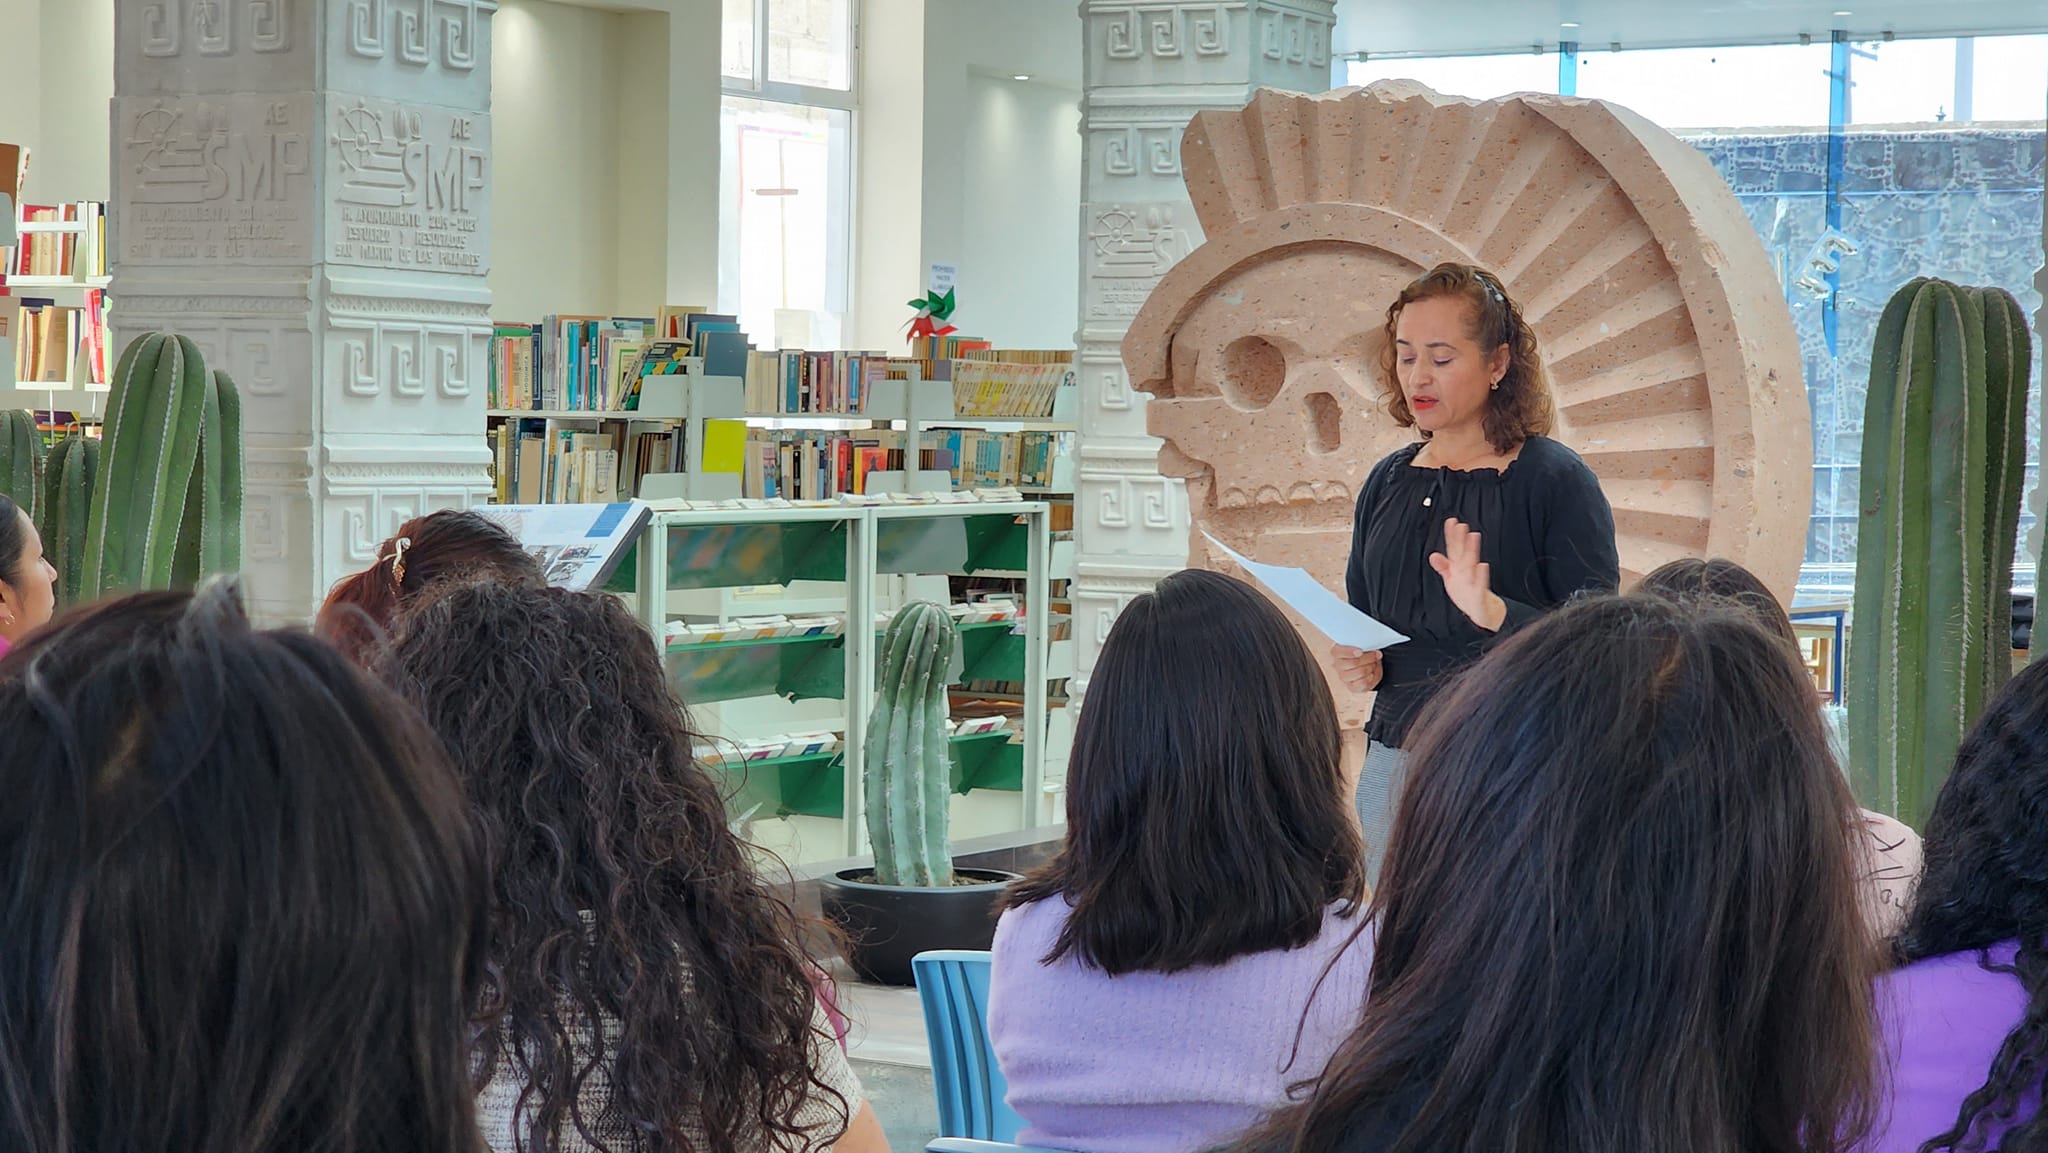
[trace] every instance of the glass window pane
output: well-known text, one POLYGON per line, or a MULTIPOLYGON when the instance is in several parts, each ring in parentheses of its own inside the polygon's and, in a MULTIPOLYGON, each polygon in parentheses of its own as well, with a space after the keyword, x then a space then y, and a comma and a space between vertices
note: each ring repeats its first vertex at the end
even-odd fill
POLYGON ((726 77, 745 80, 753 80, 756 51, 755 40, 755 6, 758 0, 723 0, 723 11, 721 21, 721 72, 726 77))
POLYGON ((1978 121, 2039 121, 2048 115, 2048 35, 1979 37, 1974 42, 1972 119, 1978 121))
POLYGON ((1954 111, 1956 42, 1950 38, 1860 42, 1851 44, 1849 111, 1849 124, 1892 124, 1931 123, 1950 120, 1954 111))
POLYGON ((721 99, 723 209, 720 214, 719 310, 735 314, 757 347, 840 348, 848 293, 852 113, 845 111, 726 96, 721 99))
POLYGON ((1828 118, 1830 48, 1826 43, 1704 48, 1581 51, 1577 95, 1621 104, 1670 130, 1826 126, 1828 118))
POLYGON ((1440 93, 1476 99, 1491 99, 1525 91, 1553 93, 1557 90, 1558 57, 1554 52, 1501 55, 1372 59, 1346 62, 1346 85, 1365 86, 1382 79, 1413 79, 1440 93))
POLYGON ((768 0, 768 81, 842 90, 851 89, 852 26, 851 0, 768 0))

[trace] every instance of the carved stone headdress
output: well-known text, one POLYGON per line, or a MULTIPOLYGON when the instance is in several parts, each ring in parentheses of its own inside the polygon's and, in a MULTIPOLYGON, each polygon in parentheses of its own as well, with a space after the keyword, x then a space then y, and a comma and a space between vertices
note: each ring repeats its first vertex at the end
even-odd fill
POLYGON ((1375 461, 1411 437, 1382 412, 1372 363, 1387 305, 1408 280, 1443 260, 1473 263, 1497 272, 1541 341, 1560 415, 1556 437, 1580 453, 1600 478, 1615 512, 1625 582, 1679 556, 1717 555, 1745 563, 1780 595, 1789 596, 1803 555, 1812 482, 1809 419, 1796 334, 1765 251, 1731 192, 1702 154, 1631 111, 1596 101, 1531 94, 1475 103, 1399 81, 1311 96, 1260 91, 1243 111, 1199 113, 1183 136, 1183 171, 1207 240, 1165 275, 1129 330, 1122 349, 1134 386, 1149 393, 1148 430, 1165 440, 1161 469, 1189 481, 1195 564, 1213 564, 1202 531, 1263 559, 1301 565, 1340 588, 1354 496, 1375 461))

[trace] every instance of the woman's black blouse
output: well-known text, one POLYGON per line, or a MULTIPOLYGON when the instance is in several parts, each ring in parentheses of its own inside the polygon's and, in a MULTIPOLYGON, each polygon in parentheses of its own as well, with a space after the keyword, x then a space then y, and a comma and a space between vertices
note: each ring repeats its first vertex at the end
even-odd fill
POLYGON ((1571 449, 1547 437, 1531 436, 1506 469, 1457 470, 1413 467, 1422 444, 1408 445, 1385 458, 1370 472, 1357 502, 1352 549, 1345 579, 1351 604, 1412 639, 1387 649, 1368 733, 1378 743, 1401 749, 1418 712, 1440 685, 1482 654, 1488 645, 1583 591, 1618 589, 1619 567, 1612 512, 1594 474, 1571 449), (1490 567, 1491 588, 1506 604, 1506 619, 1498 634, 1486 634, 1453 604, 1427 558, 1443 548, 1443 523, 1454 516, 1481 534, 1481 557, 1490 567))

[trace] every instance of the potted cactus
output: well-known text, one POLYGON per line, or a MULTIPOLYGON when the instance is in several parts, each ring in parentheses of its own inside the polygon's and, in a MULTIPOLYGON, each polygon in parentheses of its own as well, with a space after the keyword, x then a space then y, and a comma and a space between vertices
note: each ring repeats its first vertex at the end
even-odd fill
POLYGON ((993 940, 995 901, 1017 874, 955 868, 948 833, 952 764, 947 730, 949 662, 958 637, 946 608, 927 601, 906 605, 892 617, 884 636, 879 696, 869 723, 864 748, 864 806, 875 865, 841 871, 820 883, 824 915, 847 934, 849 961, 865 980, 898 985, 912 984, 911 958, 930 949, 987 949, 993 940))

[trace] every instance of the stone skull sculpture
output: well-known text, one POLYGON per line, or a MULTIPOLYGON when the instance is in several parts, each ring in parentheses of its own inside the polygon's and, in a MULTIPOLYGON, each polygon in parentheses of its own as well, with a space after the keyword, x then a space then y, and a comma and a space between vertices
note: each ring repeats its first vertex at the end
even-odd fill
POLYGON ((1555 436, 1584 456, 1613 504, 1625 584, 1670 559, 1713 554, 1743 562, 1788 601, 1804 551, 1812 484, 1810 426, 1795 330, 1764 248, 1726 185, 1701 153, 1630 111, 1603 102, 1532 94, 1475 103, 1397 81, 1314 96, 1262 91, 1241 111, 1199 113, 1183 136, 1183 173, 1207 240, 1163 276, 1125 337, 1122 355, 1135 387, 1150 394, 1148 431, 1163 439, 1161 470, 1188 482, 1194 565, 1228 567, 1203 538, 1204 532, 1259 560, 1300 566, 1341 591, 1358 486, 1379 458, 1414 437, 1385 414, 1373 366, 1388 305, 1406 282, 1442 260, 1476 263, 1498 273, 1540 338, 1559 412, 1555 436))

